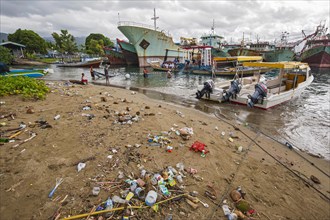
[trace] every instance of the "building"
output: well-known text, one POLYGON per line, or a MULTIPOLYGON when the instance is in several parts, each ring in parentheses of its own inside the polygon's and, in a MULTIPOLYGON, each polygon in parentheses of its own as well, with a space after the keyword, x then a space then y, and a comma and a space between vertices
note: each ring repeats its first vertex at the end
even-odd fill
POLYGON ((1 43, 0 42, 0 46, 2 46, 10 50, 16 59, 17 58, 24 58, 24 55, 23 50, 26 46, 21 44, 9 41, 1 43))

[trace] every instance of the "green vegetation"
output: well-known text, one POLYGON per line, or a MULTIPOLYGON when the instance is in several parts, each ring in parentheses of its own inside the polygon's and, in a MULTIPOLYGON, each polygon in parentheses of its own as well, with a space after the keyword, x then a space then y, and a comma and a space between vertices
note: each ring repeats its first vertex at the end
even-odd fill
POLYGON ((103 35, 104 34, 98 34, 92 33, 86 38, 85 42, 86 52, 88 54, 100 56, 100 55, 104 55, 104 51, 103 48, 104 46, 108 47, 112 47, 113 46, 113 42, 111 42, 111 40, 103 35))
POLYGON ((2 46, 0 46, 0 56, 1 60, 0 61, 8 65, 9 64, 11 64, 14 58, 9 49, 6 48, 2 46))
POLYGON ((46 94, 49 92, 49 88, 46 86, 44 81, 31 78, 22 76, 16 77, 10 77, 0 76, 0 96, 15 95, 22 95, 24 99, 44 99, 46 98, 46 94))
POLYGON ((74 36, 70 35, 67 30, 61 30, 61 32, 60 34, 56 33, 57 32, 52 33, 52 35, 55 41, 55 47, 58 51, 62 53, 66 53, 70 55, 75 54, 73 53, 78 51, 78 49, 75 40, 74 36))
POLYGON ((25 30, 17 29, 15 33, 11 34, 8 35, 8 40, 11 41, 22 44, 26 46, 25 51, 27 53, 31 54, 38 53, 45 54, 47 53, 46 48, 46 41, 36 33, 34 31, 30 30, 25 30))

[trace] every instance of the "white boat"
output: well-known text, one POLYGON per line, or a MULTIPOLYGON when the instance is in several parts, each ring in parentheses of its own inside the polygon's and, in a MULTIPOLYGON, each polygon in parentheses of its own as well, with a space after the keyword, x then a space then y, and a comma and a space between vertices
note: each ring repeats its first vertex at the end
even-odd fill
POLYGON ((205 83, 203 89, 196 92, 197 98, 203 98, 220 102, 229 101, 235 103, 246 105, 250 107, 255 107, 263 109, 268 109, 299 96, 304 89, 311 84, 314 78, 310 71, 308 64, 299 62, 268 62, 254 63, 248 62, 250 63, 243 63, 243 66, 250 67, 264 67, 274 69, 279 69, 279 73, 278 76, 270 79, 265 79, 262 77, 243 77, 213 85, 212 91, 208 98, 206 95, 210 89, 210 84, 205 83))

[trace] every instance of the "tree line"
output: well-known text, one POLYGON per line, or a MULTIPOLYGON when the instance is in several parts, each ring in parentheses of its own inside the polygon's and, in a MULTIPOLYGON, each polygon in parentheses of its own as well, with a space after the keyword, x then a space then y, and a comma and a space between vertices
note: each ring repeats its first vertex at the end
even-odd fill
MULTIPOLYGON (((71 55, 77 52, 83 52, 92 55, 100 56, 104 55, 103 47, 111 47, 115 44, 107 37, 102 34, 96 33, 92 33, 87 37, 85 41, 85 45, 82 45, 82 49, 79 50, 74 36, 69 33, 68 30, 62 30, 58 33, 54 32, 51 34, 55 42, 49 42, 44 39, 32 30, 26 30, 18 29, 13 33, 8 35, 8 40, 17 43, 22 44, 26 46, 25 51, 24 51, 27 56, 33 54, 47 54, 47 50, 55 50, 62 54, 66 54, 71 55)), ((0 47, 0 57, 6 48, 0 47)))

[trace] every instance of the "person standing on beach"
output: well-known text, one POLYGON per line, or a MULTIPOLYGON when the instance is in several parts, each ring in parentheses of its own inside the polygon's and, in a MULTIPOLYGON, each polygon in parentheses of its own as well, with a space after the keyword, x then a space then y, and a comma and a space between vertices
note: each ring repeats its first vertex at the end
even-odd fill
POLYGON ((106 65, 104 69, 104 72, 106 81, 106 85, 110 85, 109 80, 108 67, 108 65, 106 65))
POLYGON ((95 76, 93 68, 93 66, 90 67, 90 73, 93 81, 94 79, 95 81, 95 76))
POLYGON ((144 67, 143 74, 144 78, 147 78, 148 76, 148 69, 147 71, 146 67, 144 67))

